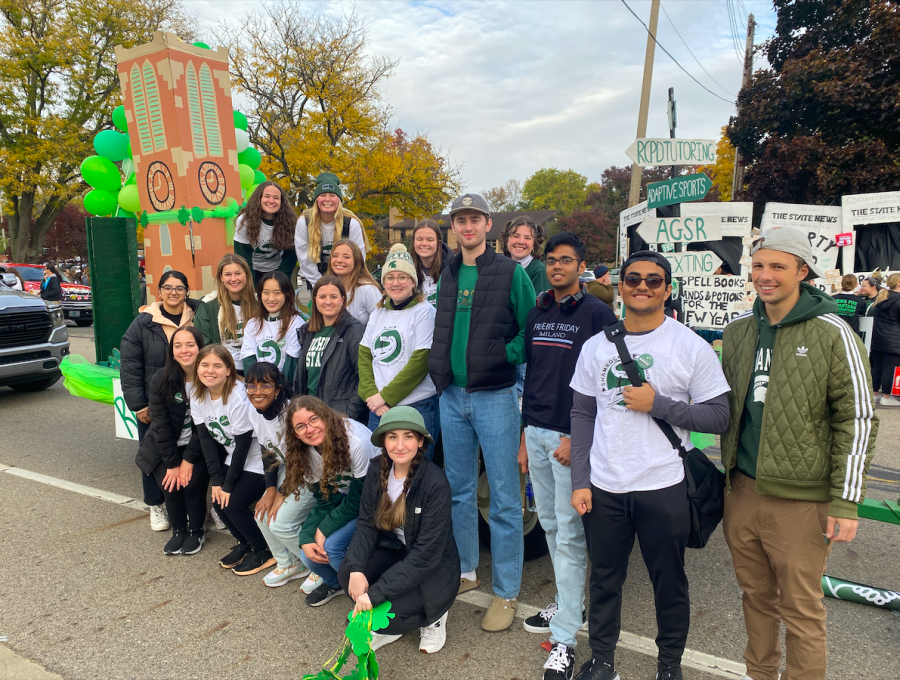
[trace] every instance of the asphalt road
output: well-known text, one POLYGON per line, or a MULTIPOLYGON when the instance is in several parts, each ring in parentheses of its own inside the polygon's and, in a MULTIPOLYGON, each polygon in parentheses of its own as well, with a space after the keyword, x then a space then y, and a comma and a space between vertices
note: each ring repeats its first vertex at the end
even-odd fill
MULTIPOLYGON (((29 671, 6 662, 30 658, 51 673, 66 678, 241 678, 296 677, 315 672, 337 649, 351 602, 343 596, 316 610, 305 606, 297 581, 279 589, 266 589, 258 577, 239 578, 216 565, 232 544, 228 536, 211 531, 201 554, 168 558, 161 552, 168 535, 150 532, 146 513, 137 504, 123 505, 0 472, 0 528, 4 545, 0 562, 0 629, 9 650, 0 655, 0 680, 26 678, 29 671)), ((115 439, 112 407, 70 396, 61 382, 40 394, 21 394, 0 387, 0 463, 140 500, 140 480, 133 462, 136 443, 115 439)), ((417 636, 410 635, 378 652, 383 678, 539 679, 546 655, 540 648, 542 637, 524 632, 518 619, 511 630, 491 635, 479 629, 483 609, 478 594, 451 608, 446 648, 434 656, 417 652, 417 636)), ((687 567, 691 581, 692 615, 689 649, 740 664, 745 640, 739 597, 727 548, 719 530, 705 550, 688 552, 687 567)), ((897 679, 896 649, 900 649, 900 617, 884 610, 829 599, 830 678, 897 679)), ((900 591, 900 527, 865 521, 855 543, 835 546, 827 571, 834 576, 900 591)), ((900 413, 880 409, 881 425, 870 497, 897 499, 900 494, 900 413)), ((652 640, 656 630, 651 586, 636 545, 624 596, 622 630, 652 640)), ((543 607, 555 593, 551 563, 547 557, 526 564, 520 604, 543 607)), ((656 659, 622 644, 616 656, 622 679, 654 678, 656 659)), ((92 358, 92 329, 70 328, 73 352, 92 358)), ((490 554, 483 551, 480 572, 484 597, 490 595, 490 554)), ((698 680, 723 676, 686 667, 684 677, 698 680)), ((588 657, 586 638, 581 636, 577 652, 579 664, 588 657)))

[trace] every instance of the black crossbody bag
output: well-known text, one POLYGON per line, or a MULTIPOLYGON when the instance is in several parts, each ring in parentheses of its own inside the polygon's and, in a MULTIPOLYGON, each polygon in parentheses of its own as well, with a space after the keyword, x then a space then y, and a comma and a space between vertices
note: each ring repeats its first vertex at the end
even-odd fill
MULTIPOLYGON (((687 548, 703 548, 707 543, 710 536, 723 518, 725 476, 703 452, 697 448, 687 451, 669 423, 654 417, 653 419, 683 460, 691 518, 691 525, 687 548)), ((625 338, 626 332, 622 320, 603 329, 607 339, 615 345, 622 362, 622 367, 634 387, 642 386, 642 380, 626 345, 625 338)))

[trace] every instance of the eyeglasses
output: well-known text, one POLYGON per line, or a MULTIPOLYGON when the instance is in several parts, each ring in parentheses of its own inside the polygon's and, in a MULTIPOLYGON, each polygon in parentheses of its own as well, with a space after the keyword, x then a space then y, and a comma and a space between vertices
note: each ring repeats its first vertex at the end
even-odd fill
POLYGON ((315 415, 314 415, 305 423, 298 424, 293 428, 296 434, 300 435, 306 430, 309 425, 314 427, 321 423, 321 418, 315 415))
POLYGON ((168 294, 175 292, 181 294, 186 292, 187 288, 184 286, 176 286, 174 287, 170 285, 165 285, 160 287, 160 290, 168 294))
POLYGON ((646 277, 641 277, 636 274, 630 274, 625 276, 622 280, 628 288, 635 288, 639 287, 642 281, 646 283, 647 288, 653 290, 659 289, 664 283, 665 279, 657 275, 653 275, 646 277))
POLYGON ((400 273, 396 274, 388 274, 383 277, 382 280, 384 284, 397 282, 398 283, 405 283, 410 280, 410 276, 400 273))
POLYGON ((268 394, 275 390, 275 385, 272 383, 247 383, 245 389, 247 394, 253 394, 259 392, 263 394, 268 394))
POLYGON ((550 267, 555 266, 558 262, 564 266, 568 266, 572 264, 582 262, 579 259, 566 256, 559 258, 548 257, 545 261, 545 264, 550 267))

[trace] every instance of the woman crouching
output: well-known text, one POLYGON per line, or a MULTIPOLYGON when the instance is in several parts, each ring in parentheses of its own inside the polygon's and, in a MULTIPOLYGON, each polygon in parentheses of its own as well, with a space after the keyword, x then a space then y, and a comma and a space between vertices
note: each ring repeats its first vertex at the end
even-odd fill
POLYGON ((385 601, 391 601, 391 610, 396 615, 387 628, 373 635, 372 650, 397 640, 406 632, 420 629, 420 650, 427 653, 439 652, 446 640, 447 613, 457 594, 460 574, 460 561, 452 529, 450 487, 444 473, 424 456, 427 446, 433 443, 421 415, 411 406, 397 406, 386 412, 371 437, 372 443, 383 448, 381 455, 370 464, 363 490, 357 527, 338 574, 341 585, 356 603, 355 611, 365 611, 385 601))

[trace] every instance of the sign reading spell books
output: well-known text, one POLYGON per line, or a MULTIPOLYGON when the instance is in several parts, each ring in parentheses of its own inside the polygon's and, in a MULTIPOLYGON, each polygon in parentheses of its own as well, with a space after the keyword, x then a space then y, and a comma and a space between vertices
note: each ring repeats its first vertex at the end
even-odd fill
POLYGON ((751 309, 755 296, 752 285, 744 277, 735 276, 716 275, 712 276, 685 276, 682 292, 682 306, 686 326, 693 328, 707 330, 722 330, 733 318, 751 309))

